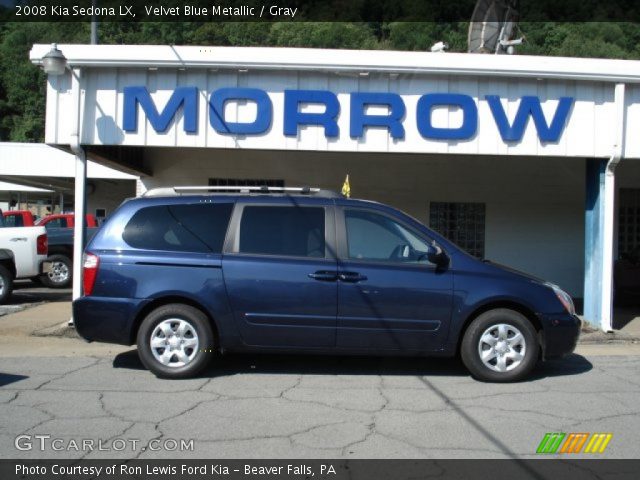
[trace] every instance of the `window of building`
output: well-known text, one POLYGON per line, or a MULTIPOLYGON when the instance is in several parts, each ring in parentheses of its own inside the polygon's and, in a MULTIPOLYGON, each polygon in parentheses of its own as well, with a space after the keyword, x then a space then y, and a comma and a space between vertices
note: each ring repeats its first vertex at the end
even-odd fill
POLYGON ((171 251, 208 252, 221 253, 233 205, 229 202, 219 204, 185 204, 145 207, 136 212, 128 223, 123 233, 123 240, 133 248, 171 251))
POLYGON ((258 206, 246 206, 243 211, 240 228, 239 249, 241 253, 287 256, 324 258, 325 254, 325 209, 320 207, 258 206))
POLYGON ((345 218, 349 258, 355 260, 382 261, 400 263, 429 263, 426 256, 429 247, 426 241, 420 238, 403 226, 387 216, 364 210, 345 210, 345 218))
POLYGON ((485 249, 485 203, 430 202, 430 209, 429 224, 431 228, 456 244, 472 255, 484 259, 485 249))
POLYGON ((622 188, 620 192, 618 218, 618 252, 619 256, 627 254, 630 254, 640 247, 640 189, 622 188))

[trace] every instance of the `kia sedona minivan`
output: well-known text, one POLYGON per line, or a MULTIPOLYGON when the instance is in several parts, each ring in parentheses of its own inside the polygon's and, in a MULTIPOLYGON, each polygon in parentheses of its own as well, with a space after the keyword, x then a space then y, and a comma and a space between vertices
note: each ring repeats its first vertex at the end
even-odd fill
POLYGON ((125 201, 87 245, 84 261, 84 295, 72 304, 77 332, 87 340, 137 346, 142 363, 158 377, 177 378, 193 377, 222 352, 258 352, 461 357, 472 376, 483 381, 504 382, 525 379, 539 360, 572 353, 581 327, 571 297, 555 285, 473 257, 411 217, 391 207, 375 202, 345 198, 335 193, 312 188, 220 187, 176 187, 151 190, 145 196, 125 201))

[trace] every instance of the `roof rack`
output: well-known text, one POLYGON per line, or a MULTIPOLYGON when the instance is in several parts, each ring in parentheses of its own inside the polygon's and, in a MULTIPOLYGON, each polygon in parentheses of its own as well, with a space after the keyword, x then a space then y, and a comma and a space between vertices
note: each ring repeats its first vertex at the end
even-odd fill
POLYGON ((142 195, 146 197, 159 196, 168 196, 198 193, 214 193, 218 192, 225 193, 256 194, 283 193, 288 194, 312 195, 326 197, 339 197, 340 195, 333 191, 318 188, 304 187, 278 187, 256 186, 175 186, 173 187, 166 187, 156 188, 149 190, 142 195))

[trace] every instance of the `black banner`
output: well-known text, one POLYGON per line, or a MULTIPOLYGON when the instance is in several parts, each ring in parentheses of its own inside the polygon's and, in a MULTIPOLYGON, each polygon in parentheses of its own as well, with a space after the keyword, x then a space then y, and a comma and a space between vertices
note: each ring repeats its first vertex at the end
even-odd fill
POLYGON ((105 22, 183 21, 196 22, 301 21, 383 22, 407 21, 418 22, 455 22, 482 21, 502 22, 507 18, 525 22, 570 22, 603 21, 638 22, 640 18, 640 4, 635 0, 524 0, 284 0, 188 0, 0 0, 0 21, 30 21, 85 22, 93 19, 105 22))
POLYGON ((640 468, 640 460, 602 460, 598 459, 560 460, 552 459, 530 460, 302 460, 177 460, 0 460, 0 477, 4 480, 30 479, 37 480, 87 480, 91 479, 120 480, 152 479, 157 480, 183 480, 210 479, 243 480, 273 479, 292 480, 377 480, 464 479, 518 480, 531 479, 539 480, 608 479, 625 480, 637 479, 640 468))

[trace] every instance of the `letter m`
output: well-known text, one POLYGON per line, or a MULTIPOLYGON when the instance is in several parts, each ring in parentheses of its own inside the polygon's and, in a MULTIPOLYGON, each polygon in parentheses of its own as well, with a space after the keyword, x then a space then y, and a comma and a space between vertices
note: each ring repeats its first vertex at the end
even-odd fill
POLYGON ((553 117, 550 125, 548 125, 542 110, 539 97, 533 96, 523 96, 521 100, 512 125, 510 125, 499 97, 494 95, 487 95, 486 98, 503 141, 516 142, 521 140, 527 125, 529 117, 532 116, 539 138, 543 142, 557 142, 563 131, 574 99, 571 97, 561 97, 553 117))
POLYGON ((165 132, 181 107, 183 108, 183 127, 185 132, 195 133, 197 129, 198 104, 197 106, 198 94, 196 87, 180 87, 176 88, 162 111, 158 111, 146 87, 142 86, 124 87, 123 130, 130 132, 136 132, 138 125, 138 105, 140 105, 153 129, 158 133, 165 132))

